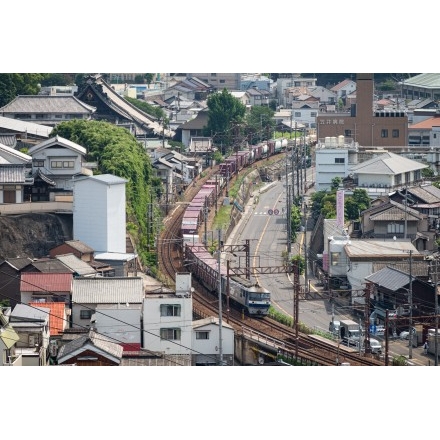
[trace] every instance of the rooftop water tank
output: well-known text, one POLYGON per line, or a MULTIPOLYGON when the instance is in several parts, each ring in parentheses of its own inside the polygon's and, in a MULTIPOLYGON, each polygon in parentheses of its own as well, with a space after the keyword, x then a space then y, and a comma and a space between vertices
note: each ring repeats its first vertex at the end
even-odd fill
POLYGON ((345 136, 343 135, 339 135, 338 138, 338 146, 344 146, 345 140, 345 136))

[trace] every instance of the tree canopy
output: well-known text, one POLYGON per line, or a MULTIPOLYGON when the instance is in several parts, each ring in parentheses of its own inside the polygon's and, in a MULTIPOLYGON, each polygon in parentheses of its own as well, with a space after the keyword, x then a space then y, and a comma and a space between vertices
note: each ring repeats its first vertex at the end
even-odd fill
POLYGON ((208 123, 204 130, 205 136, 212 136, 216 145, 223 145, 225 149, 233 145, 237 136, 240 132, 240 126, 244 121, 244 116, 247 108, 241 102, 225 89, 221 92, 212 94, 207 98, 208 114, 208 123))

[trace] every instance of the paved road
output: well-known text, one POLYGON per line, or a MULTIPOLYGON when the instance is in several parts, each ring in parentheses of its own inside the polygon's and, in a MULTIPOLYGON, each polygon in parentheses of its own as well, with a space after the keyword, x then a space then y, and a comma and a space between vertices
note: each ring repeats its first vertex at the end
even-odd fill
MULTIPOLYGON (((266 267, 283 266, 283 253, 287 248, 287 232, 285 179, 267 184, 253 195, 245 207, 245 213, 240 223, 227 240, 227 244, 244 243, 244 239, 250 241, 251 267, 266 267)), ((342 308, 335 310, 326 298, 318 295, 318 299, 308 300, 301 300, 299 306, 299 320, 309 327, 316 330, 327 331, 333 313, 335 313, 335 319, 354 318, 349 311, 342 308)), ((273 307, 288 316, 293 316, 293 285, 291 279, 283 272, 272 274, 251 274, 252 278, 271 291, 271 298, 273 307)), ((408 341, 389 339, 389 363, 395 355, 402 355, 408 358, 409 351, 408 341)), ((407 359, 410 365, 434 365, 434 356, 424 354, 421 346, 412 349, 412 359, 407 359)), ((304 240, 309 234, 299 232, 296 243, 292 244, 292 254, 304 253, 304 240)), ((321 293, 323 288, 318 285, 318 280, 314 279, 309 272, 308 276, 311 291, 321 293)), ((244 266, 243 257, 238 255, 231 260, 231 267, 235 265, 244 266)), ((385 342, 382 337, 371 336, 381 340, 385 350, 385 342)), ((300 282, 304 287, 306 281, 302 275, 300 282)))

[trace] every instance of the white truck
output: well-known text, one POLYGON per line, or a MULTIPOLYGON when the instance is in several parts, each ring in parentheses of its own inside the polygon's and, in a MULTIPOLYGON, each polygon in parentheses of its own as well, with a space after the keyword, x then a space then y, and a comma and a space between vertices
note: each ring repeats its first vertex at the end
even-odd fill
POLYGON ((340 336, 343 342, 350 346, 359 346, 359 342, 362 338, 363 332, 360 324, 350 319, 340 320, 340 336))

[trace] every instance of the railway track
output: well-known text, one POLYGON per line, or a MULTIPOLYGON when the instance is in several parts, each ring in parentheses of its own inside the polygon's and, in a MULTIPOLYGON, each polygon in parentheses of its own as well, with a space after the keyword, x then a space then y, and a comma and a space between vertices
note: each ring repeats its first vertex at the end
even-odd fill
MULTIPOLYGON (((234 328, 237 335, 242 335, 255 341, 256 345, 262 345, 273 354, 292 359, 300 359, 303 365, 313 365, 328 366, 345 363, 355 366, 377 366, 384 365, 384 362, 366 354, 360 354, 354 350, 317 336, 300 333, 296 334, 295 329, 282 324, 268 317, 260 318, 251 318, 229 304, 222 304, 222 319, 234 328)), ((159 271, 169 279, 175 281, 175 273, 186 271, 182 251, 182 242, 179 238, 181 222, 184 214, 184 203, 177 206, 166 219, 166 226, 161 235, 161 240, 158 249, 159 271)), ((193 304, 194 314, 200 317, 217 316, 219 312, 219 299, 193 278, 192 282, 194 290, 193 295, 193 304)), ((185 200, 190 201, 198 191, 197 186, 193 184, 185 194, 185 200)), ((217 172, 215 167, 198 183, 202 184, 217 172)))

